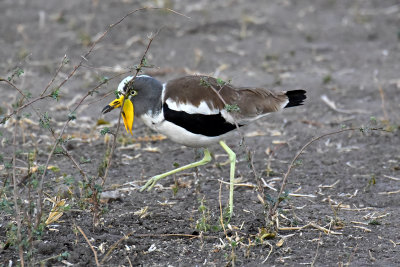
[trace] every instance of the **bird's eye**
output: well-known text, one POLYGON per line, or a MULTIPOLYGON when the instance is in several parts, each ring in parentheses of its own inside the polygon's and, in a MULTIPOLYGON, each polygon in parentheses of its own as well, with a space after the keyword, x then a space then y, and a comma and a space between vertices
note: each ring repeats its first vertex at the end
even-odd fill
POLYGON ((131 96, 136 96, 138 94, 136 90, 133 90, 131 94, 131 96))

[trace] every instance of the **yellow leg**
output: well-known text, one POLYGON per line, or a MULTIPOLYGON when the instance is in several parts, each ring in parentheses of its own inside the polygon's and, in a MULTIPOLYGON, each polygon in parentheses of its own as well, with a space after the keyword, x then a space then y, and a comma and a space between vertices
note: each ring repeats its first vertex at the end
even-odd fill
POLYGON ((157 182, 165 177, 188 169, 207 164, 212 160, 211 155, 208 149, 204 149, 204 156, 201 160, 184 166, 159 175, 157 175, 148 180, 146 184, 140 189, 141 192, 147 189, 148 191, 152 189, 157 182))
POLYGON ((229 156, 230 164, 230 182, 229 201, 229 215, 232 216, 233 212, 233 198, 235 175, 235 174, 236 154, 228 147, 224 141, 221 141, 219 142, 223 149, 226 151, 229 156))

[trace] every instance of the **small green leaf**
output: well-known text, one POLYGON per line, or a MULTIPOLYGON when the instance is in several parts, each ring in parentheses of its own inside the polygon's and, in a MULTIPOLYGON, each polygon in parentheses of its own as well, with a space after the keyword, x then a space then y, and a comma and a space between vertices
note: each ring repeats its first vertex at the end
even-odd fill
POLYGON ((51 118, 48 113, 49 112, 45 112, 39 120, 39 123, 40 127, 41 127, 45 129, 49 129, 50 127, 50 120, 51 118))
POLYGON ((56 166, 53 166, 49 169, 54 172, 56 172, 54 173, 60 172, 60 168, 56 166))
POLYGON ((373 225, 381 225, 381 221, 380 223, 377 219, 375 219, 371 220, 368 224, 373 225))
POLYGON ((220 84, 221 88, 223 86, 228 83, 223 80, 219 78, 216 79, 216 80, 219 86, 220 84))
POLYGON ((109 81, 109 77, 105 76, 103 76, 100 78, 100 82, 103 83, 107 83, 109 81))
POLYGON ((200 81, 200 85, 206 87, 211 87, 211 85, 205 78, 201 78, 200 81))
POLYGON ((82 164, 89 163, 92 161, 90 158, 81 157, 80 159, 80 163, 82 164))
POLYGON ((225 109, 229 112, 238 112, 240 111, 240 107, 236 104, 230 105, 231 104, 227 104, 225 107, 225 109))
POLYGON ((4 165, 6 169, 11 169, 12 168, 12 164, 9 162, 5 162, 4 165))
POLYGON ((64 177, 64 182, 62 182, 66 185, 70 186, 74 184, 75 182, 75 178, 71 176, 68 176, 64 177))
POLYGON ((26 98, 31 98, 32 97, 32 93, 28 91, 25 90, 24 93, 26 98))
POLYGON ((8 77, 8 81, 12 81, 15 77, 20 77, 24 72, 24 70, 23 69, 18 67, 18 68, 15 69, 12 75, 8 77))
POLYGON ((100 184, 96 184, 95 183, 94 188, 98 193, 101 193, 103 190, 102 186, 100 184))
POLYGON ((57 101, 59 100, 59 88, 57 88, 51 93, 51 97, 57 101))
POLYGON ((38 168, 38 172, 41 174, 43 174, 45 169, 46 168, 42 165, 41 164, 38 168))
POLYGON ((332 79, 331 75, 327 74, 329 75, 324 76, 322 82, 323 84, 327 84, 332 81, 332 79))
POLYGON ((300 160, 296 160, 293 165, 294 166, 301 166, 303 164, 302 160, 298 159, 300 160))
POLYGON ((121 94, 122 93, 117 90, 115 90, 114 93, 116 98, 118 99, 120 96, 121 94))
POLYGON ((32 179, 30 182, 30 183, 35 190, 38 186, 39 184, 39 181, 36 179, 32 179))
POLYGON ((54 154, 57 155, 64 154, 64 150, 61 146, 57 146, 54 150, 54 154))
POLYGON ((144 56, 141 63, 142 67, 146 67, 148 64, 147 58, 145 57, 144 56))
POLYGON ((72 112, 68 114, 68 118, 71 122, 72 121, 76 119, 76 112, 72 112))
POLYGON ((106 127, 100 130, 100 134, 104 136, 105 135, 112 132, 110 130, 108 127, 106 127))

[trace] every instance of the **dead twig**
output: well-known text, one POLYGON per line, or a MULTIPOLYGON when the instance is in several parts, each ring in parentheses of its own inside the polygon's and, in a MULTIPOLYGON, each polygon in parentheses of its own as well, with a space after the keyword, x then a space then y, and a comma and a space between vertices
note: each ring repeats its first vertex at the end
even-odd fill
MULTIPOLYGON (((110 25, 106 31, 97 39, 93 43, 85 55, 83 55, 80 61, 73 69, 69 74, 60 84, 57 88, 61 88, 76 72, 82 65, 85 60, 91 53, 95 47, 107 34, 110 30, 119 24, 127 17, 139 11, 149 9, 164 9, 162 8, 139 8, 131 11, 115 23, 110 25)), ((51 151, 48 156, 43 173, 40 180, 39 185, 38 212, 36 222, 36 227, 39 225, 42 213, 42 197, 44 177, 45 177, 47 167, 58 143, 68 124, 73 118, 68 118, 62 129, 59 134, 54 143, 51 151)), ((94 88, 87 93, 80 101, 72 111, 71 113, 75 112, 85 99, 89 96, 93 94, 101 85, 105 84, 109 80, 104 81, 94 88)), ((112 150, 106 170, 105 176, 103 178, 102 186, 104 185, 106 176, 111 162, 112 155, 115 149, 116 141, 117 134, 114 136, 114 140, 112 150)), ((154 38, 158 33, 150 38, 149 43, 143 56, 139 67, 144 64, 145 57, 147 53, 151 43, 154 38)), ((86 176, 75 160, 73 160, 74 165, 77 166, 81 173, 86 179, 86 176)), ((120 115, 117 128, 117 133, 119 129, 120 123, 120 115)), ((137 67, 135 77, 141 69, 137 67)), ((168 9, 166 9, 174 13, 181 15, 183 15, 179 13, 168 9)), ((123 74, 118 74, 114 76, 117 77, 123 74)), ((67 153, 71 159, 73 158, 67 153)), ((122 108, 120 112, 122 112, 122 108)))
POLYGON ((354 228, 357 228, 363 230, 365 232, 371 232, 371 230, 365 227, 356 225, 351 226, 354 228))
POLYGON ((337 112, 341 113, 350 114, 358 113, 365 114, 369 112, 365 110, 356 109, 352 110, 350 110, 338 108, 336 106, 335 102, 334 102, 327 97, 326 95, 322 95, 321 98, 322 101, 326 104, 332 109, 337 112))
POLYGON ((41 96, 43 96, 54 81, 55 79, 58 75, 62 68, 67 62, 67 57, 65 54, 61 62, 61 63, 57 69, 54 75, 53 76, 53 77, 47 85, 46 87, 40 95, 41 96))
POLYGON ((104 263, 107 259, 113 250, 123 241, 127 239, 129 239, 127 238, 135 232, 133 231, 131 232, 126 235, 125 235, 113 244, 109 249, 106 254, 103 258, 100 263, 101 265, 104 264, 104 263))
POLYGON ((279 227, 279 223, 278 226, 278 230, 285 231, 294 231, 301 230, 306 228, 311 227, 315 228, 325 233, 326 234, 341 235, 344 233, 333 231, 331 230, 318 225, 313 222, 311 222, 303 226, 293 227, 279 227))
POLYGON ((386 121, 390 120, 389 119, 388 114, 386 110, 385 100, 385 96, 382 86, 379 86, 379 90, 381 101, 382 108, 384 115, 385 122, 386 121))
POLYGON ((214 236, 208 236, 200 235, 182 234, 139 234, 141 235, 136 235, 134 236, 138 238, 153 237, 184 237, 192 239, 197 238, 208 238, 217 239, 220 237, 214 236))
MULTIPOLYGON (((253 154, 253 153, 246 144, 244 135, 240 128, 240 127, 233 115, 232 117, 234 123, 239 134, 241 138, 241 143, 244 147, 250 163, 251 168, 258 185, 257 189, 262 196, 263 198, 264 196, 264 188, 262 185, 261 177, 258 173, 254 165, 253 154)), ((219 90, 212 85, 209 81, 206 81, 207 85, 213 90, 218 97, 223 103, 225 107, 228 107, 228 103, 225 100, 220 93, 223 89, 226 84, 222 85, 219 85, 219 90)))
MULTIPOLYGON (((115 133, 113 136, 113 141, 110 154, 108 160, 104 175, 102 178, 102 182, 101 187, 105 184, 106 180, 112 161, 113 156, 116 146, 117 137, 119 132, 121 119, 121 115, 123 110, 123 107, 125 103, 126 97, 130 92, 128 92, 129 90, 125 93, 124 98, 122 103, 121 106, 118 119, 117 128, 115 133)), ((145 59, 150 47, 152 42, 154 39, 159 33, 162 28, 160 28, 155 34, 149 37, 149 41, 145 50, 142 56, 140 63, 136 68, 136 71, 133 77, 128 83, 133 83, 138 74, 145 65, 145 59)), ((128 85, 128 88, 132 87, 128 85)))
POLYGON ((13 169, 12 173, 13 181, 13 197, 16 215, 17 227, 17 239, 19 251, 20 261, 21 267, 25 266, 24 265, 23 246, 21 232, 21 222, 22 222, 21 218, 20 205, 18 202, 19 197, 19 193, 17 184, 16 169, 16 137, 18 120, 15 120, 15 122, 13 134, 13 169))
POLYGON ((270 250, 267 256, 262 262, 262 264, 266 264, 265 263, 268 259, 273 250, 273 245, 268 242, 269 241, 263 241, 265 242, 269 245, 270 249, 270 250))
POLYGON ((385 177, 392 180, 399 181, 400 181, 400 178, 399 178, 392 176, 386 175, 382 175, 385 177))
POLYGON ((315 264, 318 254, 319 249, 321 242, 322 233, 321 232, 317 241, 317 246, 316 250, 315 255, 312 262, 311 263, 311 267, 314 267, 315 265, 315 264))
MULTIPOLYGON (((291 172, 292 169, 300 155, 304 152, 305 149, 313 143, 325 137, 338 134, 341 133, 351 131, 359 131, 363 132, 367 130, 366 129, 353 127, 354 128, 348 128, 324 134, 313 138, 302 147, 297 153, 289 165, 288 169, 283 178, 279 193, 278 192, 277 200, 274 205, 271 205, 270 207, 269 216, 271 220, 273 215, 274 216, 279 205, 282 200, 281 199, 282 194, 286 187, 288 177, 291 172)), ((382 131, 387 132, 386 130, 379 128, 369 128, 368 130, 371 131, 382 131)))
POLYGON ((227 236, 227 235, 224 223, 223 215, 222 202, 221 198, 222 190, 222 183, 220 182, 219 194, 218 197, 220 213, 220 223, 223 229, 225 236, 227 236))
MULTIPOLYGON (((44 178, 46 174, 47 168, 50 162, 50 160, 57 146, 58 142, 58 137, 55 141, 53 146, 48 156, 42 175, 39 182, 38 191, 38 195, 37 206, 38 210, 36 218, 36 228, 38 227, 41 221, 43 204, 42 198, 43 200, 43 190, 44 178)), ((67 125, 68 124, 64 124, 60 134, 63 133, 67 125)), ((61 137, 61 135, 58 136, 61 137)))
POLYGON ((353 257, 358 249, 358 243, 357 243, 354 249, 350 255, 349 256, 348 262, 347 262, 346 266, 350 266, 351 261, 353 257))
POLYGON ((96 266, 100 266, 99 261, 98 263, 98 258, 97 253, 93 246, 83 231, 80 226, 76 225, 78 226, 76 226, 79 231, 85 239, 91 249, 93 253, 95 258, 96 266))
POLYGON ((132 267, 133 266, 131 260, 130 261, 129 256, 126 256, 127 259, 130 267, 132 267))
MULTIPOLYGON (((19 107, 9 114, 4 116, 2 120, 1 119, 0 124, 4 124, 7 121, 13 116, 20 112, 20 111, 38 101, 52 96, 52 94, 48 94, 46 95, 40 96, 36 98, 35 98, 28 102, 22 105, 19 105, 19 107)), ((14 84, 7 80, 3 78, 0 78, 0 82, 5 82, 16 90, 22 95, 23 99, 24 99, 28 100, 27 96, 17 87, 14 84)))
POLYGON ((383 195, 389 195, 396 194, 400 193, 400 188, 399 190, 386 192, 378 192, 378 194, 383 195))

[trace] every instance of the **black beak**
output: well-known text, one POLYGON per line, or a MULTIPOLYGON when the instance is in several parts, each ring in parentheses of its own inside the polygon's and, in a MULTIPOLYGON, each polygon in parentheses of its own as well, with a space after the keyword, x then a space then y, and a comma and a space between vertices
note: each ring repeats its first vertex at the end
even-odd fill
POLYGON ((108 105, 104 107, 102 111, 103 114, 107 113, 113 110, 115 108, 109 105, 108 105))

